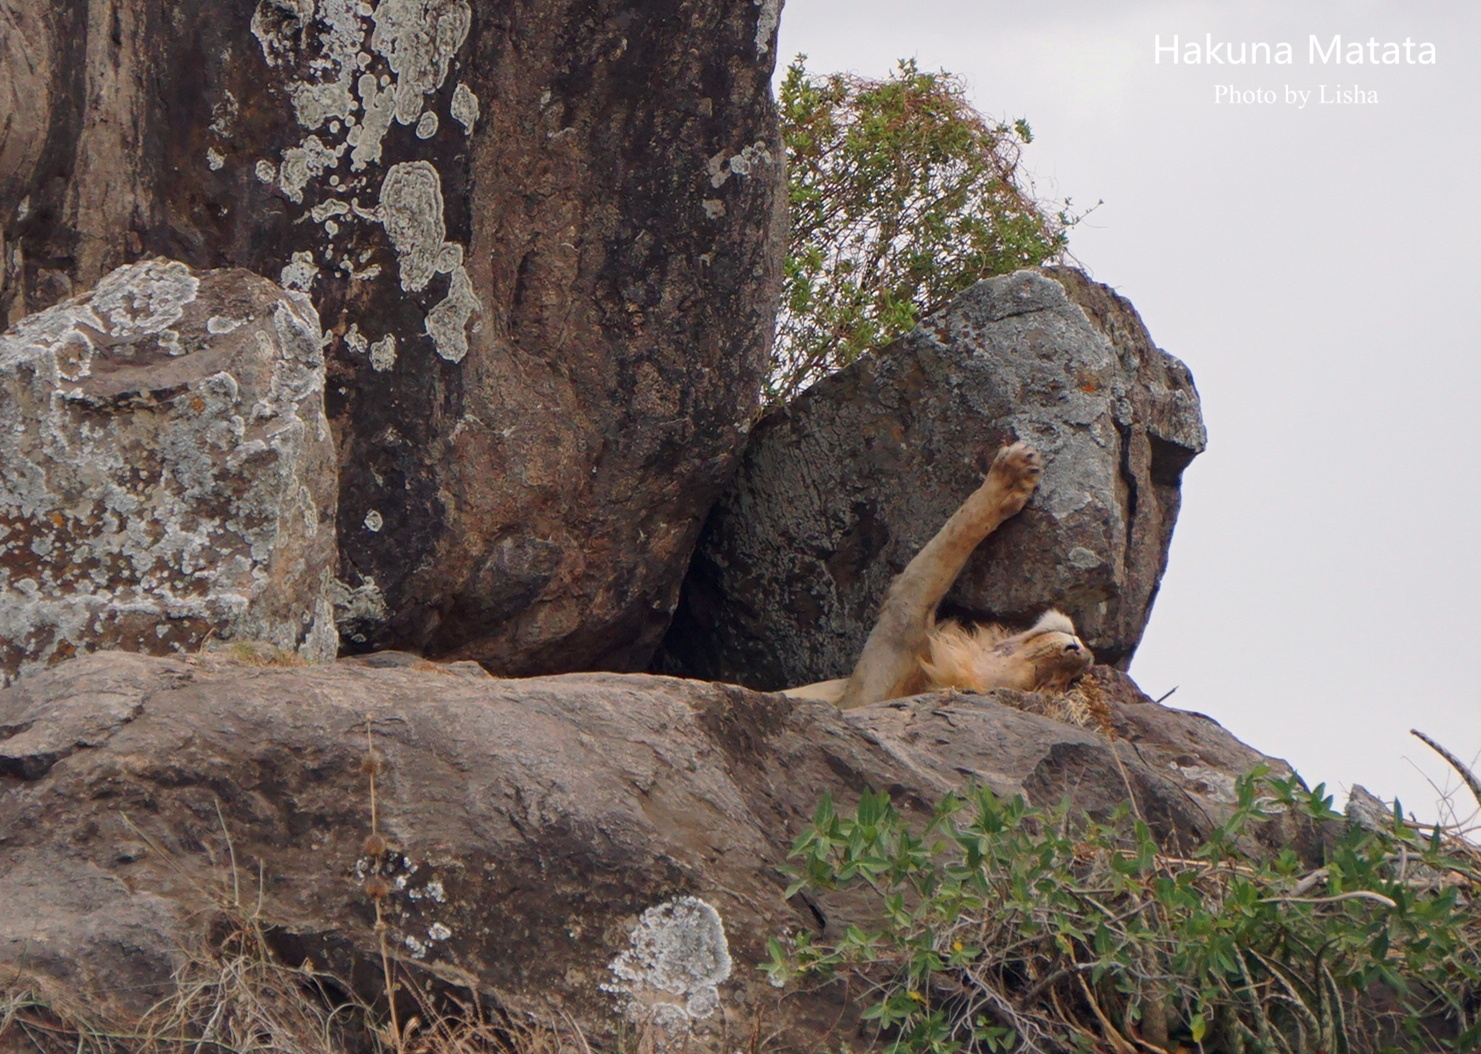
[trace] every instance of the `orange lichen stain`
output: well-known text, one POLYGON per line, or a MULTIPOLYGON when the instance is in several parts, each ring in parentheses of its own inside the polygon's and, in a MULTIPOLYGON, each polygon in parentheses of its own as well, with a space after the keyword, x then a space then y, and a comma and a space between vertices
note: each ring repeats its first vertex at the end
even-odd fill
POLYGON ((65 517, 60 512, 54 511, 47 516, 53 525, 59 528, 65 525, 65 517))
POLYGON ((1097 381, 1087 379, 1080 382, 1078 386, 1081 391, 1092 394, 1096 393, 1102 389, 1097 381))
POLYGON ((191 401, 190 405, 192 410, 196 413, 201 413, 205 408, 205 401, 199 396, 195 396, 191 401))

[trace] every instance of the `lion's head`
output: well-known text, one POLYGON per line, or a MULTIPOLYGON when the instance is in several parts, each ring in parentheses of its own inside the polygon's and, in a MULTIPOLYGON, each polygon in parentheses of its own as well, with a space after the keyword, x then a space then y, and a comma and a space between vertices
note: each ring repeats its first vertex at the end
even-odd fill
POLYGON ((1072 621, 1060 611, 1046 611, 1030 629, 1014 635, 998 624, 967 628, 950 621, 934 627, 928 641, 929 657, 920 661, 931 688, 954 687, 982 693, 994 688, 1011 688, 1026 691, 1063 690, 1094 665, 1094 654, 1077 636, 1072 621))

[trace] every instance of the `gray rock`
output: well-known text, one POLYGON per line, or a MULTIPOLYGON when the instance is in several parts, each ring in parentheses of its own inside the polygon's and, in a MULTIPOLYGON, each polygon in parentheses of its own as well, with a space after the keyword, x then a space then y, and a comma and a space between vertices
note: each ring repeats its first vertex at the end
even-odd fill
POLYGON ((1344 813, 1349 823, 1370 831, 1378 831, 1391 830, 1393 823, 1393 807, 1373 794, 1360 784, 1354 784, 1350 790, 1344 813))
MULTIPOLYGON (((639 675, 590 674, 503 681, 396 655, 299 668, 246 667, 215 656, 164 658, 101 652, 22 678, 0 695, 0 977, 16 968, 103 1010, 135 1012, 167 993, 170 970, 225 908, 254 913, 289 966, 306 960, 369 984, 381 975, 374 913, 363 884, 379 872, 392 888, 385 906, 393 956, 424 982, 457 984, 508 1010, 578 1024, 595 1043, 610 1045, 622 1017, 692 1033, 698 1049, 733 1051, 759 1018, 788 1051, 833 1048, 852 1026, 840 988, 780 994, 756 970, 769 936, 803 927, 836 931, 855 916, 848 897, 783 901, 786 880, 777 869, 826 790, 848 809, 865 787, 887 789, 899 807, 922 820, 936 798, 970 779, 1053 806, 1064 795, 1102 816, 1131 794, 1163 843, 1186 850, 1230 813, 1233 777, 1264 760, 1280 775, 1290 769, 1240 744, 1211 720, 1146 703, 1130 683, 1108 672, 1106 704, 1118 741, 1005 705, 1032 702, 1018 693, 932 695, 849 711, 723 685, 639 675), (380 830, 392 847, 375 860, 367 856, 371 797, 362 764, 369 742, 385 757, 376 788, 380 830)), ((1295 828, 1272 830, 1273 842, 1310 851, 1295 828)))
POLYGON ((100 647, 161 653, 197 649, 207 638, 267 641, 319 662, 333 658, 339 646, 325 589, 335 564, 334 523, 337 488, 332 439, 323 412, 323 363, 318 318, 307 300, 246 271, 193 272, 181 263, 157 260, 121 268, 106 276, 91 293, 27 317, 0 341, 0 563, 0 679, 100 647))
POLYGON ((730 473, 753 418, 772 331, 784 244, 785 182, 771 80, 779 0, 658 3, 561 0, 200 0, 161 7, 159 0, 91 0, 0 4, 0 313, 10 317, 47 306, 145 254, 162 254, 200 268, 238 265, 309 294, 329 335, 326 399, 341 464, 338 520, 345 642, 359 650, 394 647, 480 661, 503 673, 645 668, 667 625, 700 523, 730 473))
POLYGON ((662 669, 772 689, 848 675, 890 581, 976 486, 997 448, 1016 439, 1027 440, 1042 452, 1047 470, 1027 509, 983 543, 942 605, 944 613, 1024 624, 1052 605, 1070 615, 1100 661, 1124 667, 1140 639, 1165 563, 1180 496, 1180 473, 1206 443, 1196 391, 1186 367, 1154 346, 1129 303, 1072 270, 1023 271, 977 284, 906 337, 819 383, 756 426, 736 479, 710 516, 684 586, 681 604, 665 643, 662 669))

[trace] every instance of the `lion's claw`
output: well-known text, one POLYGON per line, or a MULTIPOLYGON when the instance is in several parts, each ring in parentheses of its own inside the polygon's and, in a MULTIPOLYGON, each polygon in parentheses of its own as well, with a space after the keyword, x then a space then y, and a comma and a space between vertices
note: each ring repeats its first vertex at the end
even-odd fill
POLYGON ((1018 441, 998 451, 989 472, 989 478, 997 477, 997 481, 1008 488, 1015 489, 1027 487, 1030 492, 1036 487, 1043 470, 1042 456, 1033 448, 1023 441, 1018 441))
POLYGON ((984 491, 995 496, 992 500, 998 505, 1003 519, 1015 515, 1026 504, 1038 485, 1043 471, 1042 457, 1035 449, 1021 440, 1001 449, 997 454, 984 482, 984 491))

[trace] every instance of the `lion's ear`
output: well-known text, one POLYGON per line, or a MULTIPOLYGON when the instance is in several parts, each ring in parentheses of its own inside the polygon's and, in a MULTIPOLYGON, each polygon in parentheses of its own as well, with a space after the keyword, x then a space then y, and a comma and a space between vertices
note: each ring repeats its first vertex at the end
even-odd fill
POLYGON ((1058 610, 1051 609, 1043 613, 1027 633, 1031 635, 1052 632, 1061 632, 1072 636, 1076 636, 1076 629, 1071 619, 1058 610))

